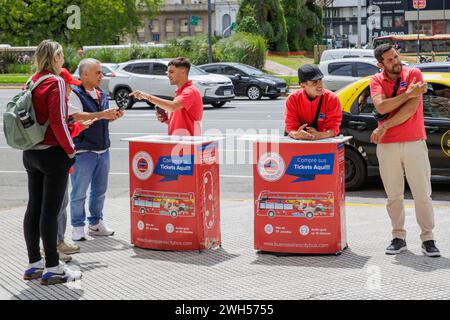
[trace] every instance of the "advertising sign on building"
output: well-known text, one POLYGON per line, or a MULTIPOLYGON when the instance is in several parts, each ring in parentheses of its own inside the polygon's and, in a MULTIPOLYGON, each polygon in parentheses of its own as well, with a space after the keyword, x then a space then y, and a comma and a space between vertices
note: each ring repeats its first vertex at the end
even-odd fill
POLYGON ((369 36, 374 37, 392 35, 403 35, 408 33, 407 23, 405 21, 405 12, 407 9, 407 2, 398 0, 375 0, 370 2, 370 5, 368 9, 368 14, 369 16, 368 21, 372 21, 373 23, 368 23, 369 31, 369 36))

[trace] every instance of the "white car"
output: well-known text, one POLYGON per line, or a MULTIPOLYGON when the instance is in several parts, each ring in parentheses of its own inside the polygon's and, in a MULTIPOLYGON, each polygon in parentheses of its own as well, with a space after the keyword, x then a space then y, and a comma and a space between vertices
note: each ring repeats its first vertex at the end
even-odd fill
MULTIPOLYGON (((175 96, 176 86, 170 85, 167 75, 168 64, 171 59, 150 59, 146 60, 135 60, 120 64, 116 70, 118 75, 110 80, 109 89, 110 94, 114 99, 119 107, 128 109, 132 107, 136 101, 128 95, 133 91, 138 90, 166 99, 171 99, 175 96)), ((191 64, 189 78, 200 91, 204 104, 210 104, 215 107, 221 107, 227 102, 233 100, 235 96, 234 91, 234 86, 229 78, 221 75, 210 74, 191 64)))
POLYGON ((374 49, 358 49, 354 48, 352 49, 348 49, 342 48, 344 49, 330 49, 323 51, 322 56, 321 54, 320 62, 324 62, 326 61, 338 59, 353 58, 364 58, 375 59, 374 53, 374 49))
POLYGON ((375 59, 347 58, 344 59, 330 60, 319 63, 319 68, 324 76, 323 83, 326 88, 332 91, 336 91, 362 78, 379 72, 380 70, 375 59))

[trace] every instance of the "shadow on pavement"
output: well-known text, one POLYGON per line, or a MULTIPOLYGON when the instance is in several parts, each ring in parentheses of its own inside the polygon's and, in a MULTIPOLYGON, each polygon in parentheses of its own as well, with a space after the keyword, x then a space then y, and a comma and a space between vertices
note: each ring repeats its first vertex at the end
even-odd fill
POLYGON ((77 300, 81 299, 85 291, 81 289, 81 282, 79 281, 74 282, 66 284, 53 285, 49 286, 43 286, 39 284, 39 280, 28 281, 27 284, 28 288, 22 291, 18 294, 12 296, 10 300, 62 300, 60 299, 69 300, 77 300))
POLYGON ((239 255, 229 253, 222 248, 207 250, 201 252, 195 251, 173 251, 153 250, 134 247, 133 249, 136 254, 131 258, 138 259, 144 259, 162 261, 173 263, 206 266, 213 266, 238 257, 239 255))
POLYGON ((419 272, 432 272, 438 270, 446 269, 450 269, 450 259, 443 257, 433 258, 422 255, 417 255, 410 251, 401 253, 395 256, 395 260, 394 264, 404 266, 415 270, 419 272))
MULTIPOLYGON (((100 252, 121 251, 128 250, 133 247, 129 242, 125 241, 112 237, 93 237, 92 239, 85 241, 80 241, 74 243, 82 248, 81 249, 80 253, 93 253, 100 252)), ((76 260, 76 255, 71 256, 76 260)))
POLYGON ((362 269, 372 257, 370 256, 362 256, 355 253, 349 248, 345 250, 340 256, 332 255, 291 255, 269 254, 258 254, 257 259, 251 263, 255 265, 272 266, 282 266, 303 267, 326 268, 337 268, 362 269))
MULTIPOLYGON (((380 177, 370 177, 366 183, 361 187, 361 190, 353 191, 347 191, 346 194, 347 197, 378 198, 387 198, 384 189, 383 184, 380 177)), ((450 198, 450 177, 436 176, 432 176, 432 199, 435 201, 448 201, 450 198)), ((405 178, 405 199, 413 200, 411 192, 405 178)))

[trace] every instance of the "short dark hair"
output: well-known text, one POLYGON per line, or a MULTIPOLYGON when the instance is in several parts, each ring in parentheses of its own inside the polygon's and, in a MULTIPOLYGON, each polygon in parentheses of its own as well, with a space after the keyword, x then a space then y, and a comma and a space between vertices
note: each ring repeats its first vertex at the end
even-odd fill
POLYGON ((375 57, 379 63, 383 63, 383 54, 388 51, 394 48, 392 44, 388 43, 385 43, 380 45, 375 48, 374 53, 375 57))
POLYGON ((189 59, 183 57, 179 57, 170 61, 168 64, 168 66, 174 66, 177 68, 184 68, 188 70, 188 72, 189 72, 191 65, 189 59))

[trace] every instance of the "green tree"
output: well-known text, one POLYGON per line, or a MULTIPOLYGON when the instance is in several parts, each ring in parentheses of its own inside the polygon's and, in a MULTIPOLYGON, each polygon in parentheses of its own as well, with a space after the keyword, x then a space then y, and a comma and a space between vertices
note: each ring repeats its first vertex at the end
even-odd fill
POLYGON ((320 43, 324 33, 323 18, 323 13, 322 8, 318 6, 311 0, 282 0, 282 4, 285 12, 286 12, 286 21, 288 33, 288 43, 290 51, 298 51, 303 50, 312 51, 314 45, 320 43))
POLYGON ((279 0, 242 0, 240 6, 237 18, 238 30, 241 23, 249 25, 249 21, 248 17, 253 17, 258 25, 258 31, 254 33, 264 36, 268 41, 269 50, 273 51, 284 52, 288 51, 286 22, 284 16, 284 11, 279 0))
POLYGON ((64 44, 85 45, 108 44, 116 44, 124 34, 134 34, 143 21, 139 18, 143 12, 155 13, 162 0, 143 0, 139 2, 127 0, 0 0, 1 4, 0 9, 0 42, 15 45, 35 45, 44 39, 51 38, 64 44), (76 22, 80 22, 79 27, 76 22))

